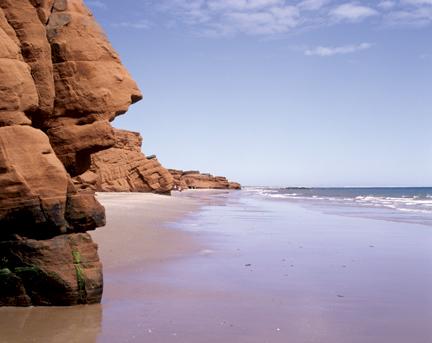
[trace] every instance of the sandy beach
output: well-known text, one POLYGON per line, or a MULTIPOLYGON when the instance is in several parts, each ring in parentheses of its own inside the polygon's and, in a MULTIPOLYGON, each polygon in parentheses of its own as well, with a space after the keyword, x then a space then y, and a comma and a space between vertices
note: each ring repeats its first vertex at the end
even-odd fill
POLYGON ((147 194, 98 194, 99 200, 106 206, 109 225, 92 234, 100 246, 100 255, 104 265, 105 289, 102 305, 70 308, 0 308, 0 342, 168 342, 201 343, 226 342, 253 343, 257 342, 334 343, 429 343, 432 336, 432 298, 430 291, 432 284, 432 237, 428 226, 328 214, 310 209, 297 203, 263 200, 244 192, 182 192, 170 197, 147 194))
MULTIPOLYGON (((99 253, 104 266, 105 277, 109 280, 116 276, 123 270, 129 270, 132 276, 137 269, 141 272, 153 268, 158 268, 158 265, 183 256, 197 254, 202 248, 201 244, 198 239, 183 231, 168 229, 169 224, 177 221, 193 212, 198 210, 202 204, 191 198, 180 198, 144 193, 99 193, 98 198, 105 206, 109 225, 91 233, 99 247, 99 253)), ((108 280, 105 288, 104 305, 82 306, 67 308, 0 308, 0 342, 96 342, 102 331, 103 315, 104 309, 112 298, 125 296, 120 283, 111 284, 108 280)))
POLYGON ((194 253, 200 250, 200 242, 184 231, 168 229, 168 224, 178 221, 189 214, 199 209, 201 205, 199 201, 189 198, 181 198, 145 193, 98 193, 98 200, 105 205, 107 216, 107 226, 91 233, 92 236, 99 246, 99 253, 106 271, 115 270, 133 266, 142 267, 150 266, 156 263, 194 253))
POLYGON ((432 0, 167 0, 149 1, 77 0, 0 0, 0 343, 432 343, 432 98, 429 92, 432 76, 432 0))

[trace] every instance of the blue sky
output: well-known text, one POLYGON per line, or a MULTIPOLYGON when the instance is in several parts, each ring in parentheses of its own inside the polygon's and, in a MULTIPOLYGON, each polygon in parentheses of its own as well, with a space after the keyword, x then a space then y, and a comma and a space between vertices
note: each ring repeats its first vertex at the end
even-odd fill
POLYGON ((226 176, 247 185, 316 186, 432 186, 432 0, 364 1, 310 0, 121 0, 86 0, 88 4, 144 93, 144 100, 132 107, 128 113, 114 122, 116 127, 140 131, 144 138, 143 150, 148 154, 155 154, 167 168, 194 169, 226 176))

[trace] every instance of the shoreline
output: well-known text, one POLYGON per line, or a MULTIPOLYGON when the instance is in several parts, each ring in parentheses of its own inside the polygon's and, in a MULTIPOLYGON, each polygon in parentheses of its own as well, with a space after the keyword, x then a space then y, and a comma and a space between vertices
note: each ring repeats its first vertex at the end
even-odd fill
POLYGON ((99 194, 98 198, 106 207, 110 225, 101 229, 95 240, 100 244, 105 273, 105 290, 102 304, 69 308, 0 309, 0 331, 4 342, 55 342, 59 341, 82 342, 137 342, 150 341, 154 343, 178 342, 185 343, 217 342, 260 343, 310 342, 333 343, 429 342, 432 332, 429 324, 432 317, 431 296, 432 274, 428 272, 432 259, 430 232, 417 225, 325 214, 293 203, 257 199, 246 192, 208 191, 192 191, 176 193, 171 197, 149 194, 99 194))
POLYGON ((217 196, 239 191, 207 189, 187 190, 174 193, 170 196, 151 193, 138 193, 100 192, 96 193, 96 197, 106 209, 107 225, 89 233, 98 245, 98 252, 103 265, 104 271, 113 271, 124 268, 151 268, 157 264, 184 257, 195 255, 206 249, 204 239, 200 239, 201 233, 176 228, 173 224, 177 225, 190 216, 197 213, 206 206, 224 203, 225 199, 219 199, 217 196), (120 235, 119 230, 125 230, 120 235))

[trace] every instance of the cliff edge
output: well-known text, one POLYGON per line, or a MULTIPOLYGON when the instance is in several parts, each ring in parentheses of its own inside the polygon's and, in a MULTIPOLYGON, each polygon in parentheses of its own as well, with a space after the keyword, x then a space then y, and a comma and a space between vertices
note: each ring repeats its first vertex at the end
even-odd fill
POLYGON ((214 176, 208 173, 201 173, 198 171, 185 171, 173 169, 168 169, 174 179, 174 189, 178 190, 189 189, 222 189, 241 190, 241 185, 236 182, 230 182, 226 177, 220 176, 214 176))
POLYGON ((226 177, 203 174, 197 171, 184 171, 164 168, 154 155, 147 157, 141 150, 143 139, 139 133, 125 130, 114 129, 115 142, 113 147, 99 152, 92 155, 91 172, 88 172, 80 178, 81 185, 87 186, 101 192, 150 192, 162 194, 170 194, 172 190, 197 189, 229 189, 236 190, 241 189, 240 184, 235 182, 229 182, 226 177))
POLYGON ((87 304, 100 302, 103 288, 102 269, 96 246, 86 232, 105 225, 104 208, 98 203, 91 188, 80 186, 80 180, 90 167, 92 154, 111 147, 115 144, 115 133, 110 123, 116 116, 125 113, 130 105, 142 98, 141 93, 82 0, 0 0, 0 305, 14 306, 87 304))
POLYGON ((91 170, 95 175, 95 185, 97 191, 106 192, 151 192, 165 194, 169 194, 174 186, 174 180, 172 176, 159 162, 155 156, 146 157, 141 151, 142 139, 140 133, 115 129, 115 145, 111 148, 92 155, 92 161, 91 170))

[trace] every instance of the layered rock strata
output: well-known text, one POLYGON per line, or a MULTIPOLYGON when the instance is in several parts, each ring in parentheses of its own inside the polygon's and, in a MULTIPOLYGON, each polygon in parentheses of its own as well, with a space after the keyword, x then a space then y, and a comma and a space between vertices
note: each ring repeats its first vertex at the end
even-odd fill
POLYGON ((92 155, 92 162, 91 171, 94 172, 96 189, 97 191, 108 192, 151 192, 165 194, 169 194, 172 189, 174 184, 174 180, 172 176, 159 162, 155 156, 146 157, 141 151, 142 139, 140 133, 115 129, 115 145, 111 148, 92 155))
POLYGON ((124 130, 114 129, 115 137, 115 144, 112 148, 93 154, 92 159, 91 171, 80 176, 77 183, 82 186, 92 188, 101 192, 150 192, 164 194, 169 194, 171 190, 194 189, 241 189, 241 185, 235 182, 230 182, 224 177, 207 174, 203 174, 198 171, 184 171, 172 169, 167 170, 162 166, 154 155, 146 157, 141 149, 143 140, 139 133, 124 130))
POLYGON ((92 154, 115 145, 115 134, 110 123, 116 116, 125 113, 131 104, 141 99, 141 93, 82 0, 0 0, 0 305, 71 305, 100 302, 102 293, 102 269, 97 253, 97 247, 86 232, 106 224, 104 209, 96 200, 92 188, 81 184, 82 180, 88 180, 92 154))
POLYGON ((241 189, 241 185, 239 183, 233 182, 228 181, 226 177, 220 176, 214 176, 210 174, 206 173, 201 173, 198 171, 184 171, 172 169, 168 169, 174 179, 174 189, 178 190, 189 189, 228 189, 237 190, 241 189))

